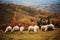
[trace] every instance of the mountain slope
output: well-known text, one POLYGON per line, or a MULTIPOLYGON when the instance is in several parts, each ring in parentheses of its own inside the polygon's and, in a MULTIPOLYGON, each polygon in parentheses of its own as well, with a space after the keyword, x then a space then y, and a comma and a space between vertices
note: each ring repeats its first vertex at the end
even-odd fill
MULTIPOLYGON (((7 3, 3 4, 5 3, 0 3, 0 24, 8 24, 10 22, 14 15, 14 12, 16 12, 16 17, 18 21, 20 18, 26 17, 24 16, 28 17, 29 16, 34 17, 36 15, 43 15, 47 16, 52 15, 52 12, 48 11, 44 10, 46 11, 40 10, 38 10, 34 8, 27 6, 21 5, 17 5, 12 3, 8 4, 7 3)), ((55 16, 56 16, 56 15, 55 14, 55 16)))
POLYGON ((7 25, 12 18, 13 16, 14 11, 15 13, 16 11, 17 19, 18 19, 27 15, 31 15, 32 16, 36 14, 34 13, 38 11, 37 10, 32 8, 21 5, 11 4, 13 3, 9 4, 6 4, 8 3, 2 4, 0 2, 0 23, 7 23, 7 25))

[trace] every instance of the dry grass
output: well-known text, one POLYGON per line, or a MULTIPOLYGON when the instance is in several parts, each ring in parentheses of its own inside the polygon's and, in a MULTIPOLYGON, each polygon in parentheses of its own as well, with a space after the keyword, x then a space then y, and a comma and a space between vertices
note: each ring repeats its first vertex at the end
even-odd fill
MULTIPOLYGON (((20 32, 16 32, 12 34, 2 34, 0 33, 1 35, 0 35, 0 40, 59 40, 59 39, 57 39, 58 37, 56 37, 60 33, 60 28, 56 29, 54 31, 47 31, 47 32, 41 31, 40 29, 37 33, 30 33, 28 31, 24 31, 24 33, 21 34, 20 32)), ((60 37, 60 36, 59 37, 60 37)))

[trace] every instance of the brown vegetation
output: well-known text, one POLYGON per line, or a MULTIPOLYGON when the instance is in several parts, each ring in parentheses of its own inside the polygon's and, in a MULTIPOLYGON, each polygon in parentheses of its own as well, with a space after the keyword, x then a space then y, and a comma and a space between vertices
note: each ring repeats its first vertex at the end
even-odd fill
POLYGON ((0 24, 7 24, 12 23, 10 24, 21 23, 30 24, 31 20, 31 19, 35 21, 33 22, 37 22, 40 18, 41 17, 46 19, 49 15, 50 16, 52 21, 52 17, 54 21, 56 18, 60 20, 60 14, 59 13, 55 13, 55 14, 49 11, 37 10, 34 8, 29 7, 22 5, 10 4, 0 4, 0 9, 1 7, 0 12, 0 24), (14 11, 16 15, 14 17, 14 11))

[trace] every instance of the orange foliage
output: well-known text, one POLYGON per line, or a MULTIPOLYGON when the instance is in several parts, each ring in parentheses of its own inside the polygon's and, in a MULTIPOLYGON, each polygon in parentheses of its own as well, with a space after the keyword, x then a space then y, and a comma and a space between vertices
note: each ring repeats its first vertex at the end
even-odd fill
POLYGON ((33 26, 37 24, 36 22, 31 22, 30 25, 34 25, 33 26))
POLYGON ((18 20, 17 23, 21 23, 30 24, 30 22, 31 22, 29 18, 22 18, 18 20))

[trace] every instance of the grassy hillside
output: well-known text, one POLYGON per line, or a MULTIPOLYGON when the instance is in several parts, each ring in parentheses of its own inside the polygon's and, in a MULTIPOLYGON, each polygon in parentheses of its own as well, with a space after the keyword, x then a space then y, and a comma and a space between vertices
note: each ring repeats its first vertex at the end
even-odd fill
POLYGON ((18 19, 22 17, 28 15, 32 15, 33 16, 34 15, 36 10, 22 5, 9 4, 0 4, 0 23, 9 23, 9 22, 13 16, 13 12, 15 11, 17 16, 17 20, 18 19))
MULTIPOLYGON (((0 3, 0 24, 8 24, 12 18, 13 17, 13 13, 16 12, 16 19, 19 20, 20 18, 27 17, 31 17, 29 16, 34 17, 37 15, 38 17, 38 15, 49 16, 49 15, 55 17, 57 15, 55 15, 51 12, 47 11, 38 10, 34 8, 22 5, 17 5, 12 3, 10 4, 4 3, 6 4, 0 3), (53 16, 53 15, 54 15, 54 16, 53 16)), ((60 15, 60 14, 59 13, 59 15, 60 15)))

